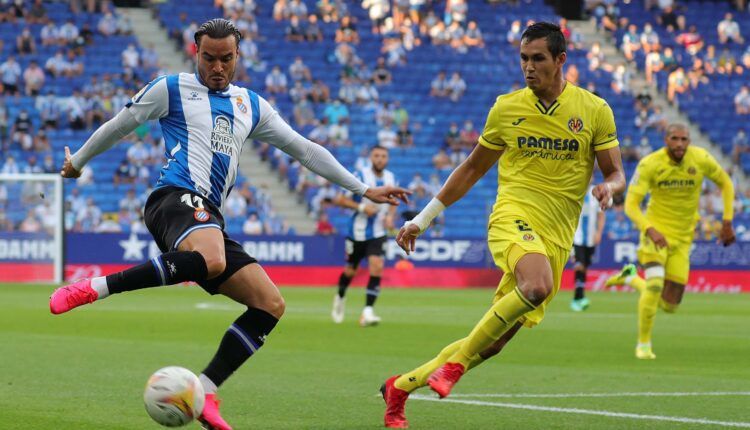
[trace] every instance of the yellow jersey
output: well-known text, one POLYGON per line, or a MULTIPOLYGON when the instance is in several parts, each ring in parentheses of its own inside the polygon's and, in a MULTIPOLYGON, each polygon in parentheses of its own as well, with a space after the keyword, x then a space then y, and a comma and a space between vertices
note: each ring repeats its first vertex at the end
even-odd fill
POLYGON ((479 143, 488 149, 503 150, 498 166, 498 194, 490 220, 502 213, 504 204, 522 209, 534 228, 544 239, 564 248, 570 249, 582 207, 582 203, 592 174, 596 152, 619 146, 613 112, 603 99, 568 82, 557 100, 546 108, 528 87, 499 97, 490 111, 479 143))
POLYGON ((639 163, 629 185, 625 205, 626 213, 640 231, 653 227, 668 238, 668 242, 680 242, 684 243, 692 241, 696 223, 700 219, 698 211, 703 179, 707 177, 721 187, 724 200, 724 220, 731 220, 733 216, 733 206, 734 194, 731 179, 709 152, 699 147, 688 146, 682 161, 678 163, 671 159, 665 147, 643 158, 639 163), (645 216, 640 209, 640 203, 650 191, 650 197, 645 216))

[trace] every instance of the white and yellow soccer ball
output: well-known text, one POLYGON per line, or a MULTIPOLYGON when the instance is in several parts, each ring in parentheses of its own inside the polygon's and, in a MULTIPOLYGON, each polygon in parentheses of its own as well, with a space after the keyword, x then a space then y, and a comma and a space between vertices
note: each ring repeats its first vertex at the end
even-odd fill
POLYGON ((178 366, 171 366, 157 370, 148 380, 144 393, 144 402, 146 410, 151 418, 158 423, 167 427, 176 427, 185 425, 199 417, 203 410, 205 398, 204 390, 197 376, 189 370, 178 366))

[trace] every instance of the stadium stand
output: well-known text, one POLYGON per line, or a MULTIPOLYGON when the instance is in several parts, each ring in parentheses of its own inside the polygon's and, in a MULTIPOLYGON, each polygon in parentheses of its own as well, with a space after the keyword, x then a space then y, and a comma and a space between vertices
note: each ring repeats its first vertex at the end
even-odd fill
MULTIPOLYGON (((750 81, 750 45, 741 36, 742 30, 750 30, 750 15, 734 10, 728 2, 703 2, 691 0, 677 3, 671 12, 655 7, 648 11, 641 0, 620 5, 620 17, 624 20, 615 34, 616 41, 621 41, 628 33, 624 22, 634 25, 640 40, 643 28, 648 22, 658 37, 660 46, 648 61, 663 63, 655 74, 656 84, 661 91, 668 92, 673 86, 676 100, 683 112, 727 154, 733 154, 735 136, 748 120, 748 111, 741 113, 734 108, 735 98, 750 81), (720 37, 719 28, 735 27, 731 23, 736 24, 736 38, 724 40, 720 37), (674 62, 663 60, 665 48, 670 48, 674 53, 674 62), (669 24, 673 19, 676 24, 669 24), (705 115, 710 111, 713 115, 705 115)), ((635 55, 635 60, 640 68, 645 69, 647 65, 647 51, 639 48, 635 55)), ((750 172, 750 153, 742 153, 735 159, 746 172, 750 172)), ((750 99, 741 103, 750 106, 750 99)))
MULTIPOLYGON (((155 5, 155 15, 176 42, 176 50, 189 57, 194 51, 192 35, 200 21, 222 15, 234 20, 246 35, 242 45, 243 67, 238 71, 237 80, 262 94, 301 132, 329 148, 344 164, 352 168, 366 160, 361 153, 376 143, 392 145, 390 169, 415 192, 415 198, 402 212, 417 211, 471 148, 471 137, 483 127, 484 117, 498 94, 520 87, 521 77, 516 65, 518 33, 529 19, 562 22, 551 7, 538 0, 518 5, 452 1, 448 10, 443 2, 427 2, 416 11, 396 8, 385 12, 378 8, 383 2, 369 2, 370 9, 363 8, 361 2, 320 2, 324 9, 318 11, 312 1, 194 1, 189 9, 172 0, 155 5), (434 83, 440 71, 446 71, 446 82, 456 73, 458 85, 434 83), (268 75, 277 66, 287 82, 268 75)), ((122 68, 122 53, 132 43, 143 59, 146 54, 132 35, 103 35, 97 28, 106 15, 99 11, 73 14, 66 4, 44 3, 49 17, 59 26, 71 18, 81 29, 85 23, 93 30, 93 40, 82 49, 83 74, 76 77, 54 77, 47 75, 39 96, 4 96, 0 105, 0 121, 7 111, 6 130, 11 131, 22 109, 28 111, 33 130, 39 130, 44 120, 46 95, 51 91, 58 103, 67 103, 94 87, 121 88, 129 94, 160 72, 155 68, 122 68)), ((627 173, 631 174, 639 158, 662 144, 658 116, 639 122, 640 108, 646 100, 629 92, 627 69, 602 63, 596 47, 588 47, 578 35, 571 34, 567 78, 607 99, 616 115, 627 173)), ((82 205, 89 196, 104 214, 117 214, 128 188, 143 198, 161 163, 159 128, 154 123, 136 132, 143 146, 120 145, 91 163, 90 170, 97 172, 95 182, 85 185, 85 177, 70 204, 82 205), (133 159, 141 159, 145 169, 134 169, 133 159)), ((335 229, 345 233, 349 214, 328 204, 336 190, 324 184, 282 154, 256 143, 255 151, 274 166, 308 206, 313 217, 324 211, 335 229)), ((449 209, 429 234, 449 236, 480 237, 485 233, 484 223, 496 193, 496 171, 492 171, 461 201, 449 209)), ((288 233, 286 223, 275 214, 263 190, 239 183, 244 198, 232 200, 229 233, 258 231, 255 212, 266 233, 288 233)), ((38 164, 49 165, 48 171, 56 171, 62 159, 62 146, 77 147, 91 133, 87 128, 98 123, 94 115, 77 125, 62 117, 59 126, 44 128, 52 148, 32 151, 38 164)), ((38 53, 17 57, 24 69, 33 57, 44 64, 60 47, 42 45, 42 24, 29 24, 38 53)), ((0 24, 4 41, 3 57, 14 52, 15 38, 27 25, 20 20, 0 24)), ((20 162, 19 170, 28 169, 31 154, 5 135, 2 150, 20 162)), ((655 19, 637 3, 620 6, 620 16, 639 16, 631 21, 640 23, 655 19)), ((619 221, 617 209, 609 214, 614 235, 634 235, 628 220, 619 221)), ((750 193, 738 197, 739 223, 750 226, 750 193)), ((116 97, 100 91, 105 120, 114 110, 116 97)), ((8 211, 17 226, 27 214, 20 207, 8 211)), ((89 224, 76 226, 76 216, 71 207, 69 227, 84 229, 89 224)), ((708 129, 721 132, 725 143, 731 126, 708 129)), ((705 215, 713 192, 708 188, 703 208, 705 215)), ((704 119, 690 117, 704 128, 704 119)), ((738 155, 744 162, 750 154, 738 155)))
MULTIPOLYGON (((471 121, 479 129, 496 95, 520 85, 515 60, 517 53, 506 32, 518 20, 517 29, 530 18, 556 21, 560 20, 551 8, 538 1, 518 6, 471 2, 465 22, 475 21, 483 36, 485 47, 457 47, 449 43, 436 45, 430 40, 442 38, 439 30, 435 39, 429 35, 429 24, 431 19, 440 27, 445 15, 442 2, 433 6, 434 14, 421 10, 422 23, 407 29, 393 30, 399 11, 383 15, 384 30, 374 35, 369 12, 358 4, 346 3, 346 12, 339 11, 339 15, 351 14, 356 28, 355 42, 345 43, 344 34, 336 20, 319 19, 317 25, 324 35, 323 40, 307 42, 288 36, 290 10, 281 2, 256 2, 251 22, 260 29, 259 37, 253 38, 253 53, 258 52, 248 72, 251 87, 262 89, 271 68, 276 67, 284 73, 298 56, 311 72, 312 79, 324 81, 334 95, 356 99, 351 82, 382 68, 377 61, 382 57, 391 83, 375 86, 378 96, 377 102, 344 103, 348 117, 348 139, 327 136, 334 142, 323 141, 344 163, 353 166, 364 161, 360 156, 363 149, 381 141, 390 142, 394 130, 382 132, 378 123, 387 104, 399 103, 406 111, 413 145, 397 145, 393 148, 390 166, 404 185, 411 184, 418 194, 410 210, 418 209, 434 192, 434 183, 443 181, 450 170, 466 153, 469 148, 450 149, 445 137, 460 132, 450 131, 450 124, 471 121), (456 103, 448 97, 430 97, 431 84, 439 71, 460 72, 466 84, 466 91, 456 103), (446 154, 435 155, 442 146, 446 154), (420 37, 422 43, 414 43, 415 35, 420 37), (354 51, 353 59, 347 59, 350 50, 354 51)), ((580 49, 570 51, 569 69, 575 66, 577 76, 569 74, 579 85, 588 86, 608 100, 616 114, 629 175, 640 158, 662 143, 659 128, 636 125, 637 107, 642 100, 628 93, 624 73, 599 62, 596 55, 580 49)), ((450 222, 435 229, 431 234, 474 237, 483 235, 484 225, 474 220, 485 218, 495 193, 496 177, 493 171, 466 198, 447 211, 446 217, 450 222)), ((282 154, 265 154, 266 148, 260 148, 261 154, 285 172, 291 188, 300 191, 312 210, 317 212, 322 207, 337 230, 345 231, 348 214, 324 203, 334 193, 326 187, 321 187, 294 163, 290 167, 282 154)), ((159 16, 172 34, 179 35, 190 21, 198 22, 218 12, 207 1, 204 6, 180 15, 175 5, 166 4, 160 7, 159 16)), ((295 119, 295 89, 288 94, 276 93, 273 98, 281 113, 295 119)), ((313 106, 318 123, 327 117, 328 104, 318 102, 313 106)), ((324 126, 307 125, 300 128, 318 138, 326 135, 324 126)), ((581 41, 572 35, 571 48, 582 48, 581 41)), ((237 11, 229 10, 226 15, 242 20, 237 11)), ((302 89, 312 89, 311 82, 302 79, 302 89)), ((292 88, 294 79, 288 78, 287 86, 292 88)), ((629 236, 634 234, 625 218, 629 236)))
MULTIPOLYGON (((43 3, 44 16, 36 20, 30 15, 34 4, 26 0, 18 17, 3 13, 0 31, 3 61, 0 65, 4 94, 0 101, 1 134, 3 157, 0 173, 57 173, 61 164, 64 146, 76 149, 87 139, 93 129, 121 109, 130 97, 161 72, 152 52, 139 46, 127 18, 117 14, 108 2, 88 2, 99 7, 92 11, 74 11, 68 3, 43 3), (29 80, 26 75, 32 62, 40 66, 41 78, 29 80), (16 35, 26 38, 19 42, 16 35)), ((73 187, 69 186, 66 195, 66 229, 80 231, 145 231, 141 214, 143 204, 164 160, 159 124, 151 123, 140 128, 134 133, 132 141, 125 141, 93 160, 73 187)), ((248 213, 255 212, 262 215, 263 231, 279 234, 287 233, 289 229, 283 220, 272 214, 270 203, 264 193, 241 180, 237 187, 244 199, 233 199, 227 215, 234 230, 241 231, 248 213)), ((19 227, 29 215, 23 206, 29 201, 8 200, 6 229, 19 227)), ((7 184, 2 193, 21 192, 21 185, 7 184)), ((38 228, 35 224, 27 223, 31 230, 38 228)))

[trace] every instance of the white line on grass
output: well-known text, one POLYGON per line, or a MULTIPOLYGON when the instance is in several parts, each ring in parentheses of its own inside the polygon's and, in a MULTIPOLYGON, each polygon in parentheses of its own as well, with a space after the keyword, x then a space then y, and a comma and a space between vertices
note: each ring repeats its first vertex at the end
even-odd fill
POLYGON ((590 398, 621 397, 676 397, 699 396, 750 396, 750 391, 744 391, 730 392, 725 392, 632 392, 610 393, 554 393, 546 394, 526 393, 510 394, 490 393, 468 394, 452 394, 451 397, 456 398, 581 398, 585 397, 590 398))
POLYGON ((441 399, 417 394, 410 396, 411 399, 448 403, 497 407, 537 411, 554 412, 576 414, 593 415, 617 418, 624 418, 646 420, 674 422, 693 424, 715 425, 719 426, 730 427, 750 428, 750 422, 721 421, 698 418, 676 417, 671 416, 651 415, 585 409, 553 407, 524 404, 491 402, 475 400, 441 399))

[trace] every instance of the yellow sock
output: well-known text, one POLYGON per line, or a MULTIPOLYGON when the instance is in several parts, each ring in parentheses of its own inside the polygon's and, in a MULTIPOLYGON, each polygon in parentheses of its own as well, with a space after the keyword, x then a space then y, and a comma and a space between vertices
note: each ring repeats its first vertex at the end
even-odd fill
MULTIPOLYGON (((404 374, 397 378, 394 384, 396 388, 406 391, 410 393, 417 389, 427 385, 427 380, 432 373, 440 367, 459 349, 465 338, 463 338, 445 347, 436 357, 424 364, 409 372, 404 374)), ((482 363, 484 360, 478 353, 471 361, 467 369, 470 369, 482 363)))
POLYGON ((645 280, 646 286, 641 292, 640 298, 638 304, 638 343, 650 343, 657 308, 663 287, 664 279, 661 277, 653 277, 645 280))
POLYGON ((626 279, 626 282, 629 286, 642 293, 646 288, 647 284, 646 280, 640 277, 640 276, 636 274, 631 277, 633 278, 626 279))
POLYGON ((534 310, 535 306, 528 301, 516 287, 513 292, 509 293, 496 302, 477 324, 467 338, 461 343, 460 348, 446 361, 461 364, 468 370, 475 356, 491 345, 513 326, 518 319, 529 311, 534 310))
POLYGON ((668 313, 674 313, 678 310, 679 304, 674 304, 667 302, 662 298, 660 298, 659 305, 660 308, 664 311, 668 313))

